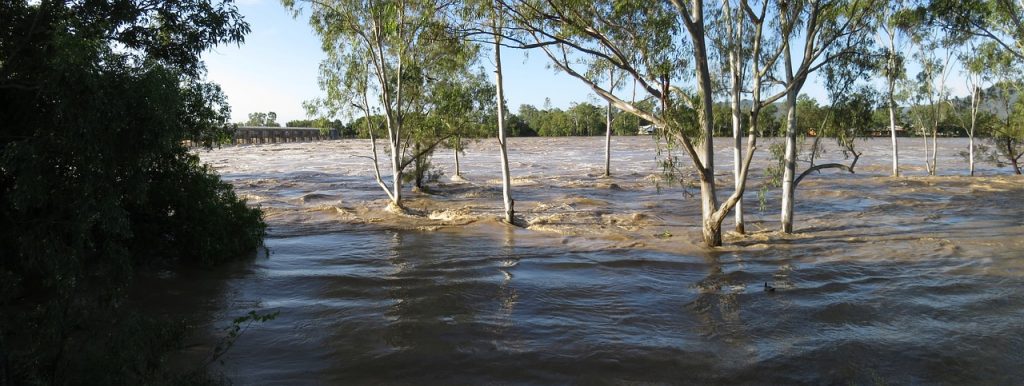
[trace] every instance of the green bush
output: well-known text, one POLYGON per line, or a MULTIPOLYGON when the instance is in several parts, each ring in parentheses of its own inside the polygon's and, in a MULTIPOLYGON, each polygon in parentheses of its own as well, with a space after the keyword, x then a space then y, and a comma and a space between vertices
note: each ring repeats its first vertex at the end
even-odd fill
POLYGON ((218 86, 201 81, 200 52, 219 43, 240 42, 248 28, 231 4, 201 0, 85 2, 17 1, 0 2, 0 145, 0 384, 152 383, 165 354, 179 343, 186 325, 138 314, 123 306, 135 271, 139 266, 185 264, 209 265, 250 255, 261 244, 265 228, 261 212, 250 207, 181 144, 186 137, 212 146, 226 137, 230 110, 218 86))

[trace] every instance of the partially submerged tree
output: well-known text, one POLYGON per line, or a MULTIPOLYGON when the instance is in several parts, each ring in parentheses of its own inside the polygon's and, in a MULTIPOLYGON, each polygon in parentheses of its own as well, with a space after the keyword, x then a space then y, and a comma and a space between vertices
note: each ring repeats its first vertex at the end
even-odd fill
POLYGON ((882 47, 881 65, 877 67, 885 78, 885 105, 888 112, 889 129, 891 138, 892 176, 897 178, 900 174, 899 161, 899 151, 897 135, 897 120, 899 105, 897 101, 897 84, 905 78, 906 70, 904 65, 905 59, 903 52, 907 43, 907 20, 909 12, 905 1, 895 0, 883 6, 882 12, 878 14, 878 30, 875 37, 882 47))
MULTIPOLYGON (((740 179, 742 162, 743 112, 740 102, 743 94, 745 78, 745 72, 748 67, 749 48, 752 44, 752 38, 745 34, 745 27, 750 23, 744 10, 745 2, 735 2, 723 1, 717 27, 712 30, 712 41, 721 53, 719 57, 726 62, 723 66, 728 80, 728 89, 726 93, 729 99, 730 118, 733 140, 733 165, 734 189, 741 189, 740 184, 745 182, 740 179)), ((734 207, 734 221, 736 233, 745 234, 743 204, 742 197, 734 207)), ((760 39, 760 34, 754 36, 760 39)), ((759 22, 755 17, 754 22, 759 22)))
POLYGON ((428 125, 422 108, 428 104, 426 99, 432 84, 431 76, 466 68, 472 51, 460 40, 452 38, 439 18, 452 3, 439 0, 351 0, 309 1, 283 0, 284 5, 293 11, 296 17, 307 5, 310 12, 310 23, 321 38, 328 57, 321 66, 321 86, 328 94, 312 105, 334 112, 348 108, 353 100, 366 117, 371 116, 371 109, 380 109, 388 136, 388 151, 392 177, 390 187, 382 180, 378 166, 375 140, 371 140, 371 150, 377 182, 387 195, 393 208, 400 209, 402 205, 402 187, 405 168, 414 162, 422 166, 422 159, 445 139, 436 126, 428 125))
POLYGON ((827 65, 835 65, 835 62, 856 63, 858 58, 863 59, 870 40, 872 17, 879 2, 872 0, 813 1, 781 2, 778 15, 780 24, 778 31, 783 43, 783 84, 787 92, 785 102, 787 109, 786 143, 782 184, 782 202, 781 215, 782 231, 788 233, 793 231, 796 167, 796 145, 798 130, 796 108, 797 98, 809 75, 827 65), (802 37, 803 50, 798 62, 793 60, 791 44, 800 33, 802 37))
MULTIPOLYGON (((536 47, 542 49, 556 67, 587 85, 597 94, 618 108, 653 123, 687 153, 697 173, 701 190, 702 232, 705 245, 718 246, 722 244, 721 223, 743 195, 745 183, 720 205, 717 197, 714 176, 713 127, 713 100, 703 1, 673 1, 669 4, 663 3, 608 1, 584 2, 523 1, 499 0, 512 16, 517 26, 528 32, 533 40, 517 42, 519 47, 536 47), (599 63, 613 66, 626 73, 647 94, 659 102, 655 110, 642 110, 635 101, 620 95, 588 74, 588 70, 599 63), (682 79, 694 79, 697 92, 693 94, 685 91, 682 79), (688 127, 683 117, 695 115, 698 123, 697 127, 688 127), (679 34, 684 32, 688 39, 679 39, 679 34)), ((751 136, 740 179, 745 180, 755 144, 751 136)))
POLYGON ((921 15, 919 19, 910 23, 915 32, 910 37, 917 49, 913 55, 920 67, 920 71, 910 85, 911 94, 916 104, 912 114, 924 139, 926 169, 929 175, 937 175, 937 139, 940 124, 950 112, 949 93, 946 83, 951 72, 953 63, 956 58, 952 49, 952 40, 939 29, 929 27, 921 15), (931 146, 927 140, 927 136, 931 136, 931 146))
POLYGON ((985 130, 990 147, 985 149, 984 156, 986 160, 1000 166, 1008 164, 1012 166, 1014 173, 1021 174, 1020 160, 1024 151, 1024 114, 1021 110, 1024 106, 1020 96, 1024 88, 1024 80, 1021 74, 1022 70, 1014 56, 991 42, 980 45, 977 55, 984 64, 985 71, 995 84, 986 91, 986 100, 992 102, 996 122, 985 130))
POLYGON ((494 87, 486 79, 482 73, 465 73, 457 75, 453 78, 444 80, 433 91, 434 109, 432 110, 435 117, 451 136, 446 144, 453 152, 455 164, 453 179, 458 180, 463 180, 460 159, 460 155, 464 150, 465 143, 469 138, 486 137, 490 128, 489 121, 495 115, 496 111, 493 101, 494 87))
POLYGON ((976 148, 975 139, 978 123, 980 108, 984 97, 983 92, 985 86, 990 80, 989 72, 986 69, 985 55, 978 54, 978 48, 971 42, 968 43, 968 48, 960 52, 960 60, 963 65, 963 72, 970 99, 968 118, 970 124, 966 124, 968 137, 969 137, 968 154, 969 172, 971 176, 975 176, 975 152, 976 148))

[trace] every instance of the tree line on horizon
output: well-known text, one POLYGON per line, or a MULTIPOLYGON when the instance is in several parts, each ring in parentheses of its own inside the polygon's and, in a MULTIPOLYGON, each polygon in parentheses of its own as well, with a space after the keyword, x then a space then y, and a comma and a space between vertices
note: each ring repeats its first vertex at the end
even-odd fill
MULTIPOLYGON (((521 104, 516 113, 507 114, 509 137, 526 137, 601 136, 605 134, 606 127, 599 107, 589 102, 572 103, 568 109, 550 107, 539 109, 531 104, 521 104)), ((823 126, 835 125, 829 116, 837 107, 825 105, 803 93, 798 99, 798 114, 806 117, 798 128, 801 135, 814 137, 823 126)), ((949 113, 943 115, 938 127, 938 136, 943 137, 968 137, 970 121, 970 101, 968 97, 952 98, 949 113)), ((369 134, 362 123, 364 116, 347 122, 337 119, 330 120, 325 118, 287 120, 283 127, 319 128, 336 131, 342 138, 369 139, 369 134)), ((997 133, 1001 118, 1024 122, 1024 116, 1007 116, 1006 110, 1000 108, 996 101, 991 101, 980 108, 977 117, 980 137, 991 138, 992 133, 997 133)), ((920 136, 924 127, 914 127, 918 118, 928 113, 928 106, 914 106, 902 107, 898 112, 899 136, 904 137, 920 136)), ((862 136, 888 136, 888 111, 875 94, 871 111, 862 111, 870 114, 871 119, 862 130, 862 136)), ((616 110, 612 116, 612 133, 616 136, 641 135, 640 129, 650 123, 633 115, 616 110)), ((776 103, 765 107, 761 137, 779 137, 785 118, 782 103, 776 103)), ((716 137, 730 137, 732 129, 728 122, 730 107, 725 103, 716 103, 713 109, 717 124, 713 131, 716 137)), ((239 126, 282 127, 275 119, 267 120, 268 116, 274 112, 262 113, 251 113, 248 121, 235 123, 239 126)), ((481 130, 475 133, 468 133, 467 138, 484 138, 493 137, 495 133, 489 130, 481 130)), ((1010 115, 1018 111, 1016 94, 1010 94, 1010 115)), ((995 96, 999 91, 994 86, 985 92, 995 96)), ((385 133, 378 128, 377 137, 385 133)), ((384 119, 381 115, 372 119, 384 119)))

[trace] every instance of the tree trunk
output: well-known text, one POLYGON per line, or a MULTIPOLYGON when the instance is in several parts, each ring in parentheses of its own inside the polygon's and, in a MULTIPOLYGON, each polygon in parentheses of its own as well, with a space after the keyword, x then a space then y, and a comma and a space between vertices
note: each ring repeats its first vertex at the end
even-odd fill
MULTIPOLYGON (((713 104, 713 91, 705 39, 703 2, 697 0, 688 11, 677 3, 684 17, 684 23, 693 45, 692 50, 694 58, 697 93, 700 106, 696 108, 701 131, 702 139, 696 149, 682 136, 684 143, 698 170, 701 188, 702 232, 705 244, 710 247, 722 246, 721 223, 728 213, 716 213, 718 206, 715 183, 713 131, 714 127, 713 104)), ((668 79, 664 78, 663 83, 662 109, 667 109, 670 105, 668 99, 668 79)))
POLYGON ((496 91, 497 107, 497 121, 498 137, 502 168, 502 189, 504 204, 504 221, 509 224, 514 224, 514 201, 511 197, 510 186, 510 174, 507 150, 507 139, 505 129, 505 122, 502 67, 501 60, 501 49, 500 36, 497 16, 493 16, 496 17, 492 21, 495 32, 494 43, 496 91))
POLYGON ((928 134, 923 126, 921 130, 922 141, 924 146, 925 154, 925 158, 924 158, 928 175, 934 175, 934 174, 930 160, 928 140, 928 134))
MULTIPOLYGON (((701 103, 701 110, 698 115, 702 130, 703 139, 700 144, 698 152, 704 171, 700 173, 702 205, 702 218, 703 222, 702 231, 704 240, 707 246, 716 247, 722 245, 721 224, 721 219, 715 220, 714 214, 718 208, 714 168, 714 150, 713 135, 714 125, 712 89, 710 71, 708 64, 703 29, 699 31, 691 31, 691 33, 697 32, 694 40, 693 49, 697 64, 696 72, 698 91, 701 103)), ((701 6, 695 6, 693 10, 694 24, 703 26, 703 10, 701 6)))
POLYGON ((899 165, 898 146, 895 111, 896 106, 893 93, 894 83, 890 81, 888 100, 889 104, 889 110, 890 128, 892 151, 892 177, 899 177, 899 165))
POLYGON ((455 171, 455 177, 461 178, 460 159, 459 155, 460 151, 458 144, 459 143, 461 142, 461 139, 457 139, 457 146, 454 147, 454 151, 455 171))
POLYGON ((1013 145, 1013 140, 1007 137, 1006 141, 1007 155, 1011 162, 1014 170, 1015 174, 1020 175, 1022 174, 1020 164, 1019 166, 1018 159, 1019 157, 1016 156, 1013 145))
MULTIPOLYGON (((729 19, 727 27, 730 40, 729 60, 733 140, 734 189, 738 192, 746 182, 741 180, 742 144, 741 109, 740 103, 741 91, 741 76, 740 43, 743 37, 743 22, 744 18, 742 14, 736 15, 736 31, 732 29, 733 23, 731 13, 731 6, 726 5, 726 14, 729 19)), ((742 196, 734 208, 734 215, 735 231, 740 234, 745 234, 745 229, 742 196)))
POLYGON ((402 171, 400 164, 401 150, 396 142, 392 140, 391 145, 391 155, 393 183, 392 188, 393 191, 391 196, 392 202, 396 207, 401 207, 401 199, 402 171))
MULTIPOLYGON (((895 45, 896 31, 887 27, 885 29, 888 36, 888 44, 889 48, 888 63, 889 67, 887 73, 888 88, 887 98, 890 123, 890 130, 892 150, 892 177, 899 177, 899 167, 898 144, 896 129, 896 109, 897 107, 894 94, 897 77, 896 68, 896 50, 895 45)), ((887 18, 891 18, 892 14, 887 14, 887 18)))
POLYGON ((794 197, 795 192, 793 183, 795 178, 796 156, 796 138, 797 130, 796 101, 797 97, 795 93, 791 91, 786 95, 787 115, 786 144, 785 148, 784 169, 782 184, 782 192, 781 215, 782 231, 785 233, 793 233, 794 197))
MULTIPOLYGON (((605 168, 604 177, 611 177, 610 168, 610 158, 611 150, 610 150, 612 131, 612 111, 613 107, 611 102, 608 101, 606 112, 606 122, 605 155, 605 168)), ((609 75, 610 89, 614 89, 614 70, 609 70, 609 75)))
POLYGON ((935 126, 933 126, 932 135, 932 142, 931 146, 932 150, 931 157, 931 175, 937 175, 937 142, 938 116, 936 116, 935 126))
POLYGON ((975 153, 974 155, 975 147, 974 138, 976 126, 977 116, 980 104, 980 89, 975 85, 972 89, 971 123, 969 134, 969 171, 971 176, 975 176, 975 153))

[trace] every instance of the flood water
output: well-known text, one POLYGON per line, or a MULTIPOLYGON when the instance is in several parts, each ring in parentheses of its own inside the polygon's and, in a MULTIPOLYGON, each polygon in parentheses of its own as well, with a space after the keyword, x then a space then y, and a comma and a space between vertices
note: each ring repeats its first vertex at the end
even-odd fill
MULTIPOLYGON (((965 139, 940 140, 939 177, 925 176, 919 139, 900 139, 905 177, 890 178, 888 140, 870 140, 857 145, 865 152, 854 175, 830 169, 806 178, 797 189, 796 234, 778 234, 778 192, 770 191, 761 212, 756 192, 768 160, 762 144, 745 201, 749 235, 727 234, 723 248, 710 249, 700 246, 698 190, 663 179, 651 137, 614 138, 611 178, 603 178, 603 138, 517 138, 510 140, 513 192, 523 229, 501 224, 500 172, 493 139, 472 144, 461 158, 464 181, 450 181, 454 157, 442 148, 433 160, 446 174, 424 192, 405 191, 411 215, 385 212, 385 196, 373 180, 367 140, 230 147, 201 153, 240 193, 268 211, 268 255, 208 274, 173 274, 152 278, 156 287, 178 288, 167 306, 191 310, 203 325, 195 351, 212 348, 228 320, 252 310, 280 313, 276 320, 251 326, 225 357, 224 374, 237 384, 851 384, 1023 384, 1024 375, 1024 180, 1004 168, 979 164, 979 177, 965 177, 966 163, 957 153, 966 147, 965 139)), ((721 201, 731 192, 731 154, 721 138, 717 160, 721 201)), ((843 162, 842 153, 831 148, 819 162, 843 162)))

